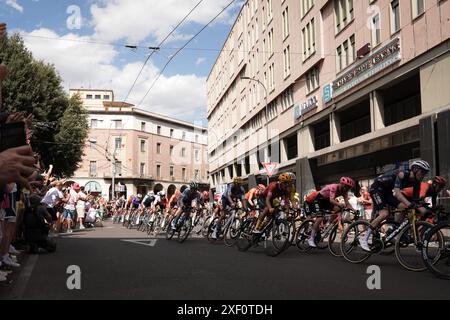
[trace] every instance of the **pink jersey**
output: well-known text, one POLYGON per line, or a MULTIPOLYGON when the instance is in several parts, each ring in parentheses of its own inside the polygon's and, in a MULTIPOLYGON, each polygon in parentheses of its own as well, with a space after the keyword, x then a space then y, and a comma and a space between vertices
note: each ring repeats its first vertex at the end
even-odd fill
POLYGON ((330 199, 334 199, 340 196, 343 196, 345 199, 347 196, 347 194, 339 190, 339 184, 329 184, 331 185, 326 185, 325 187, 321 189, 320 193, 322 196, 324 198, 329 200, 330 199))

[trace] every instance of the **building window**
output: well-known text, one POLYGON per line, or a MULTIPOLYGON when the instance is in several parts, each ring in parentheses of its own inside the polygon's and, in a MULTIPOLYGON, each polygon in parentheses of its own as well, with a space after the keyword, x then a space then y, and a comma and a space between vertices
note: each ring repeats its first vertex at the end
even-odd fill
POLYGON ((95 137, 93 137, 89 139, 90 147, 90 149, 95 149, 97 142, 97 138, 95 137))
POLYGON ((156 175, 157 173, 157 179, 161 179, 161 165, 157 165, 157 170, 156 175))
POLYGON ((161 135, 161 126, 157 126, 157 134, 160 135, 161 135))
POLYGON ((269 59, 274 53, 274 48, 273 43, 274 43, 273 39, 274 33, 273 28, 269 31, 268 36, 268 55, 269 59))
POLYGON ((145 174, 145 163, 140 163, 140 176, 144 176, 145 174))
POLYGON ((183 132, 182 135, 182 140, 186 140, 186 132, 183 132))
POLYGON ((335 11, 336 31, 338 32, 351 22, 354 16, 353 4, 353 0, 335 0, 335 11))
POLYGON ((315 67, 311 69, 312 70, 308 72, 307 77, 307 92, 309 93, 313 91, 319 87, 319 78, 320 70, 319 66, 315 66, 315 67))
POLYGON ((113 123, 114 129, 122 129, 122 120, 114 120, 112 121, 113 123))
POLYGON ((284 111, 291 107, 294 103, 293 95, 293 91, 292 86, 291 86, 282 93, 281 100, 281 107, 282 111, 284 111))
POLYGON ((121 137, 117 137, 116 139, 115 137, 115 149, 119 150, 122 149, 122 139, 121 137))
POLYGON ((182 168, 182 180, 185 181, 186 181, 186 168, 182 168))
POLYGON ((283 29, 283 39, 286 39, 289 35, 289 10, 287 6, 286 8, 282 13, 283 29))
POLYGON ((349 39, 345 40, 336 50, 336 60, 337 70, 338 72, 342 70, 348 66, 349 65, 353 63, 356 57, 355 37, 353 34, 349 39))
POLYGON ((391 32, 393 33, 397 32, 400 28, 400 15, 399 0, 395 0, 391 1, 391 32))
POLYGON ((101 95, 95 95, 95 99, 97 100, 101 100, 101 95))
POLYGON ((88 94, 87 96, 86 94, 86 99, 90 99, 89 100, 93 99, 93 95, 92 94, 88 94))
POLYGON ((274 67, 274 63, 271 63, 273 64, 269 66, 269 91, 273 91, 275 88, 275 76, 274 67))
POLYGON ((170 177, 174 177, 174 166, 170 166, 170 175, 169 173, 170 177))
POLYGON ((96 119, 91 119, 91 128, 98 128, 98 122, 100 122, 96 119))
POLYGON ((195 170, 194 180, 198 181, 199 179, 199 170, 195 170))
POLYGON ((172 144, 170 147, 170 156, 173 156, 174 147, 172 144))
POLYGON ((170 138, 173 138, 174 136, 174 129, 170 129, 170 138))
POLYGON ((424 0, 412 0, 412 18, 414 19, 424 13, 424 0))
POLYGON ((181 156, 184 157, 186 157, 186 148, 182 148, 181 152, 181 156))
POLYGON ((284 56, 284 78, 288 77, 290 75, 291 71, 291 65, 290 50, 290 46, 283 50, 285 51, 283 52, 284 56))
POLYGON ((103 98, 105 100, 110 100, 110 95, 104 95, 103 98))
POLYGON ((301 0, 301 17, 303 18, 310 10, 312 8, 314 4, 314 0, 301 0))
POLYGON ((97 175, 97 162, 95 161, 90 161, 89 170, 89 176, 92 177, 96 177, 97 175))
POLYGON ((141 122, 141 131, 145 131, 146 129, 146 123, 145 122, 141 122))
POLYGON ((156 149, 157 153, 157 154, 161 154, 161 143, 157 143, 157 149, 156 147, 157 151, 156 149))
POLYGON ((376 14, 372 19, 372 47, 374 47, 378 45, 381 41, 380 26, 380 18, 379 14, 376 14))
POLYGON ((199 143, 199 136, 197 135, 195 135, 195 142, 198 143, 199 143))
POLYGON ((199 160, 199 150, 195 150, 195 161, 198 162, 199 160))
POLYGON ((116 162, 115 171, 116 175, 120 175, 118 176, 122 175, 122 162, 118 161, 116 162))
POLYGON ((303 60, 305 60, 315 53, 315 20, 313 19, 303 28, 302 32, 303 42, 303 60))
POLYGON ((146 151, 145 148, 145 144, 146 144, 145 140, 141 140, 140 145, 141 152, 145 152, 146 151))
POLYGON ((273 11, 272 0, 267 0, 267 21, 270 22, 272 20, 273 16, 273 11))

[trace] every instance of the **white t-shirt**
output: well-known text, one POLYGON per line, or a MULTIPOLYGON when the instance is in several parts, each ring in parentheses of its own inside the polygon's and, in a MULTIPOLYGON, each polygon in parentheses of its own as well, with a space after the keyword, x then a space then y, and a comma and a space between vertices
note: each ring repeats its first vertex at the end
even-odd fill
POLYGON ((60 199, 63 199, 63 193, 55 187, 53 187, 48 191, 44 197, 41 202, 47 206, 49 208, 53 208, 57 203, 60 199))
POLYGON ((70 196, 69 200, 65 206, 64 205, 64 209, 70 210, 73 211, 75 210, 75 205, 78 199, 78 193, 72 189, 70 191, 70 196))
POLYGON ((77 194, 78 198, 77 203, 77 207, 84 208, 85 208, 85 200, 82 199, 86 199, 86 194, 83 192, 81 191, 77 194))

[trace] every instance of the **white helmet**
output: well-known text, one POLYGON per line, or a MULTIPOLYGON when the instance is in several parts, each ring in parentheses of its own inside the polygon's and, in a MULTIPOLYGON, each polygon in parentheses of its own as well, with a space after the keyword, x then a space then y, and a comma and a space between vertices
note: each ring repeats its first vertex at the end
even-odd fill
POLYGON ((165 197, 165 192, 163 191, 161 191, 157 194, 161 197, 165 197))
POLYGON ((150 191, 150 193, 149 191, 147 195, 150 196, 154 196, 154 192, 152 191, 150 191))
POLYGON ((431 169, 429 163, 423 160, 417 160, 412 163, 410 167, 411 170, 415 169, 419 169, 423 171, 428 173, 431 169))

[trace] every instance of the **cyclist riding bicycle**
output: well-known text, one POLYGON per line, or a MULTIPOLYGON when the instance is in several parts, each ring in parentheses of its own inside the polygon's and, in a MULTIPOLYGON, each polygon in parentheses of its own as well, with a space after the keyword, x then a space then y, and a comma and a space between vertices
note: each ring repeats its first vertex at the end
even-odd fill
MULTIPOLYGON (((432 208, 436 208, 438 195, 446 188, 447 182, 445 178, 441 176, 436 176, 432 181, 422 182, 420 186, 419 196, 419 200, 424 202, 427 198, 431 200, 430 204, 432 208)), ((410 201, 412 201, 413 195, 413 188, 412 187, 403 189, 402 190, 403 195, 410 201)))
POLYGON ((219 219, 215 222, 214 231, 212 235, 212 239, 217 239, 217 236, 220 232, 219 228, 221 223, 225 218, 226 214, 230 212, 234 206, 235 208, 238 200, 240 200, 245 210, 247 210, 247 206, 245 196, 245 191, 242 186, 243 180, 239 177, 235 177, 232 183, 228 185, 225 191, 222 196, 220 203, 217 209, 216 208, 216 213, 220 213, 219 219))
POLYGON ((315 213, 321 214, 321 216, 317 217, 312 228, 311 234, 308 240, 308 245, 311 247, 316 248, 315 238, 321 224, 325 216, 325 211, 330 211, 334 214, 336 214, 344 208, 355 210, 350 204, 348 200, 348 192, 356 186, 355 181, 351 178, 343 176, 338 184, 331 184, 327 185, 318 192, 311 194, 307 199, 310 209, 315 213), (344 203, 339 202, 336 198, 341 197, 344 199, 344 203))
POLYGON ((178 208, 173 220, 172 225, 172 229, 175 230, 180 216, 183 213, 189 213, 190 209, 197 206, 200 200, 201 196, 199 191, 199 186, 197 182, 194 181, 190 183, 189 189, 188 187, 182 192, 178 198, 177 203, 178 208))
POLYGON ((260 184, 258 186, 251 189, 246 193, 245 197, 248 205, 251 210, 255 210, 257 206, 259 197, 261 196, 264 191, 266 187, 264 185, 260 184))
POLYGON ((267 215, 271 215, 275 212, 276 202, 280 203, 278 198, 284 198, 286 207, 289 207, 294 200, 295 192, 293 192, 293 185, 295 174, 288 172, 282 174, 278 177, 278 181, 270 183, 268 187, 264 191, 258 201, 259 208, 263 210, 262 214, 258 217, 257 223, 253 233, 257 234, 261 234, 262 225, 264 220, 267 215))
MULTIPOLYGON (((359 239, 360 246, 364 250, 370 252, 371 250, 368 244, 368 240, 373 231, 389 216, 389 206, 401 210, 409 208, 416 208, 419 200, 420 185, 425 176, 431 169, 428 162, 421 160, 417 160, 412 163, 409 168, 406 167, 390 171, 376 178, 370 188, 369 192, 374 204, 374 209, 378 212, 378 216, 371 223, 371 228, 367 231, 365 236, 359 239), (401 190, 409 187, 413 187, 412 198, 411 202, 402 194, 401 190)), ((425 208, 419 208, 419 210, 425 212, 425 208)), ((403 214, 400 218, 403 220, 403 214)))
POLYGON ((152 210, 160 210, 164 212, 165 208, 166 208, 168 200, 164 191, 160 191, 155 198, 155 199, 152 205, 152 210))
POLYGON ((153 191, 151 191, 147 193, 147 194, 144 198, 144 199, 142 203, 145 208, 149 208, 155 200, 155 196, 153 191))
POLYGON ((143 195, 139 194, 133 198, 131 202, 131 208, 134 209, 138 209, 140 205, 142 202, 142 196, 143 195))

